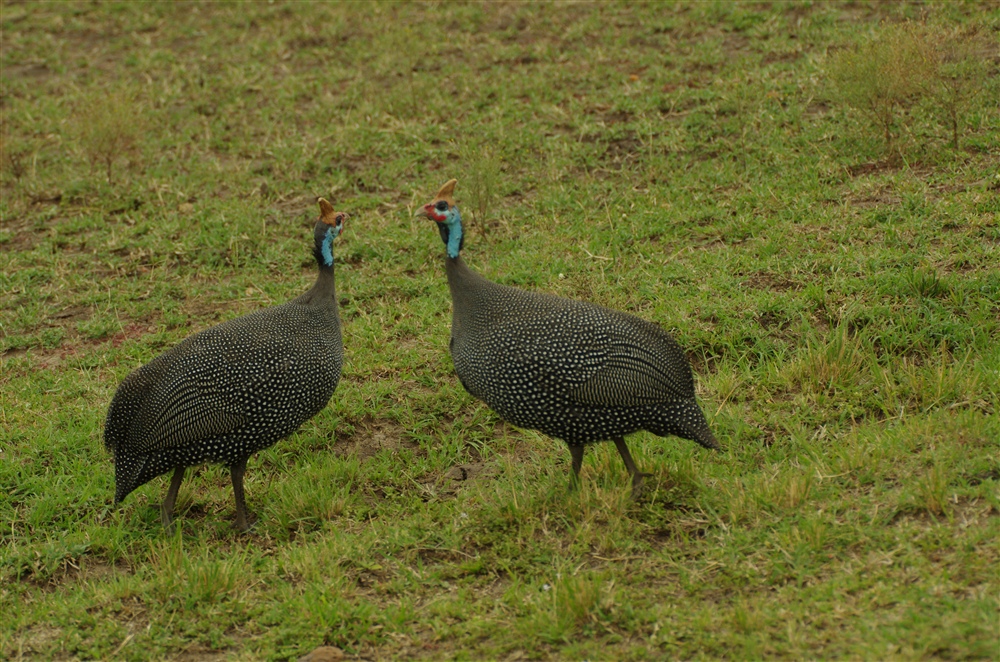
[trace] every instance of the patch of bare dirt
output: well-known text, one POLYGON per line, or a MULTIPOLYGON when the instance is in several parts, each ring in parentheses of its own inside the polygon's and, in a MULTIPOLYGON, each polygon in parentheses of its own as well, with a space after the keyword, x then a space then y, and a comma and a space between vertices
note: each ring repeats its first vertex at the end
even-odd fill
POLYGON ((730 58, 736 58, 741 55, 746 53, 749 49, 751 41, 749 37, 743 34, 733 33, 726 33, 723 40, 722 49, 730 58))
MULTIPOLYGON (((9 642, 12 648, 16 648, 22 659, 26 655, 30 660, 31 654, 40 654, 48 651, 62 638, 62 633, 58 628, 47 625, 35 625, 22 633, 16 642, 9 642)), ((58 654, 53 657, 46 658, 52 660, 68 660, 73 658, 68 654, 58 654)))
POLYGON ((445 471, 428 474, 421 478, 420 482, 424 487, 427 497, 449 498, 454 496, 464 487, 480 481, 490 480, 500 474, 500 469, 492 463, 482 462, 470 462, 468 463, 458 464, 445 471))
POLYGON ((765 329, 772 329, 783 330, 789 326, 789 322, 780 316, 770 311, 768 311, 758 316, 758 323, 765 329))
POLYGON ((798 290, 802 287, 795 282, 777 275, 766 272, 757 272, 748 276, 744 283, 745 286, 755 289, 775 291, 781 292, 791 290, 798 290))
POLYGON ((769 52, 763 56, 761 63, 764 66, 777 63, 788 63, 797 61, 803 57, 802 53, 799 51, 788 51, 784 52, 769 52))
POLYGON ((366 419, 358 426, 358 430, 348 438, 336 445, 335 452, 340 456, 355 455, 360 459, 366 459, 384 451, 396 452, 400 449, 419 449, 418 444, 408 438, 404 428, 394 421, 366 419))
POLYGON ((155 319, 151 316, 147 316, 146 318, 134 321, 126 325, 117 333, 112 336, 109 340, 113 347, 119 347, 127 340, 135 339, 156 331, 155 319))
POLYGON ((47 591, 53 591, 81 581, 100 581, 119 574, 127 574, 131 571, 124 562, 110 564, 101 559, 87 556, 76 558, 68 557, 62 560, 58 568, 51 572, 44 572, 37 574, 39 569, 25 568, 21 573, 19 580, 47 591))
POLYGON ((971 486, 976 486, 987 480, 1000 481, 1000 468, 993 468, 993 469, 975 474, 967 477, 968 484, 971 486))
POLYGON ((890 171, 898 169, 899 163, 895 160, 886 159, 881 161, 869 162, 852 165, 847 168, 849 174, 854 177, 885 171, 890 171))
POLYGON ((674 514, 675 519, 665 528, 656 528, 649 534, 644 536, 653 549, 676 544, 679 539, 701 539, 707 537, 709 521, 685 516, 683 514, 686 509, 682 504, 668 501, 663 505, 674 514))
POLYGON ((865 195, 850 196, 847 201, 854 206, 864 208, 871 208, 881 206, 891 206, 900 204, 901 198, 884 189, 865 195))
POLYGON ((456 482, 462 482, 471 480, 482 473, 484 467, 483 463, 473 463, 457 465, 448 470, 444 475, 444 479, 456 482))
POLYGON ((40 241, 42 235, 39 231, 23 230, 16 230, 12 235, 4 244, 4 250, 8 250, 11 252, 26 252, 32 250, 36 244, 40 241))
POLYGON ((475 481, 488 480, 495 477, 499 474, 499 469, 492 464, 483 462, 472 462, 463 464, 455 465, 441 476, 446 489, 458 490, 461 486, 475 481))
POLYGON ((638 152, 641 146, 641 142, 634 136, 628 136, 611 140, 607 144, 607 149, 601 159, 610 160, 615 163, 621 162, 635 156, 638 152))
POLYGON ((71 306, 50 315, 49 320, 58 320, 65 323, 88 320, 92 314, 92 307, 88 306, 71 306))
POLYGON ((814 101, 807 106, 805 111, 806 115, 819 116, 825 115, 829 111, 830 107, 825 101, 814 101))

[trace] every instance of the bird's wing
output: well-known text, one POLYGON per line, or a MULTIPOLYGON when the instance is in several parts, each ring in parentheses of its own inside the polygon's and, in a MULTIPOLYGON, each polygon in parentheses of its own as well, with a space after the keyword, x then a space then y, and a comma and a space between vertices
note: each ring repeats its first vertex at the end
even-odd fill
POLYGON ((680 388, 678 383, 656 368, 652 357, 630 346, 627 353, 612 354, 607 357, 600 368, 583 384, 572 393, 573 399, 581 404, 609 406, 633 406, 662 403, 691 398, 691 389, 680 388))
POLYGON ((240 318, 227 324, 230 328, 214 327, 189 338, 169 352, 173 355, 169 368, 149 393, 135 427, 148 435, 142 442, 151 451, 182 447, 190 443, 226 435, 247 423, 254 416, 255 398, 267 389, 274 373, 284 367, 286 356, 292 352, 295 339, 257 327, 250 332, 242 332, 240 318))
POLYGON ((689 363, 682 350, 670 336, 656 325, 626 314, 615 313, 615 324, 602 324, 592 335, 585 346, 579 346, 576 351, 587 356, 587 360, 577 357, 577 364, 596 364, 571 392, 572 399, 583 405, 618 406, 632 406, 662 403, 691 398, 695 391, 689 363))
MULTIPOLYGON (((232 392, 233 380, 220 375, 220 369, 216 362, 211 370, 191 368, 181 371, 170 371, 160 383, 152 390, 138 419, 136 429, 145 431, 147 435, 142 444, 150 451, 178 448, 197 441, 222 436, 240 427, 248 419, 236 393, 232 392)), ((188 355, 195 357, 199 354, 194 352, 188 355)))
POLYGON ((671 402, 693 397, 693 380, 687 359, 678 344, 658 326, 634 316, 587 303, 518 291, 513 315, 504 307, 486 310, 477 335, 464 337, 465 351, 459 353, 464 367, 479 361, 480 369, 467 371, 469 391, 475 395, 487 393, 499 387, 516 388, 525 383, 533 384, 546 394, 585 406, 630 406, 671 402))
POLYGON ((156 451, 182 447, 203 440, 221 437, 241 427, 247 421, 246 416, 218 407, 205 406, 195 409, 189 409, 182 412, 170 412, 174 415, 160 417, 148 442, 148 451, 156 451))
MULTIPOLYGON (((290 307, 279 315, 269 309, 234 319, 194 335, 134 373, 129 379, 142 377, 142 391, 117 408, 124 422, 111 426, 111 412, 105 437, 108 445, 129 436, 150 451, 182 447, 191 443, 223 436, 262 417, 273 406, 274 394, 287 392, 289 381, 304 373, 315 373, 318 367, 326 369, 334 358, 327 338, 300 330, 303 308, 285 304, 290 307)), ((337 332, 335 346, 341 344, 337 332)))

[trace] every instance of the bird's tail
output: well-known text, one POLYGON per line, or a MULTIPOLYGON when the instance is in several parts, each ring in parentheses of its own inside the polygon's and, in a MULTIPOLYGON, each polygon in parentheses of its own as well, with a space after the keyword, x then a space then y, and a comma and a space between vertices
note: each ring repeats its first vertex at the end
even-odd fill
POLYGON ((147 460, 146 456, 130 457, 119 450, 115 455, 115 504, 120 503, 133 491, 141 485, 140 477, 147 460))
POLYGON ((694 441, 706 448, 717 450, 722 450, 721 446, 707 425, 694 431, 694 441))
POLYGON ((701 409, 695 400, 691 399, 687 404, 687 410, 684 417, 684 423, 689 434, 685 436, 706 448, 716 450, 721 450, 721 447, 708 425, 708 423, 701 409))
POLYGON ((645 428, 651 432, 663 436, 674 435, 691 440, 706 448, 717 450, 721 450, 721 446, 710 429, 702 411, 693 398, 671 405, 667 411, 667 416, 658 420, 653 426, 645 428))

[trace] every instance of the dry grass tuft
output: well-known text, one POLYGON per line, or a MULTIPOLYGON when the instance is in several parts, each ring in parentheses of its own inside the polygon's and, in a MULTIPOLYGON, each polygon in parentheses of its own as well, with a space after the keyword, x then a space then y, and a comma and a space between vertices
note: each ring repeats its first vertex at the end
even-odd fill
POLYGON ((76 138, 90 165, 92 173, 96 167, 102 168, 109 184, 113 183, 114 165, 121 160, 133 165, 142 156, 142 147, 147 125, 143 107, 136 93, 126 87, 108 91, 97 91, 86 94, 80 101, 73 117, 76 138))

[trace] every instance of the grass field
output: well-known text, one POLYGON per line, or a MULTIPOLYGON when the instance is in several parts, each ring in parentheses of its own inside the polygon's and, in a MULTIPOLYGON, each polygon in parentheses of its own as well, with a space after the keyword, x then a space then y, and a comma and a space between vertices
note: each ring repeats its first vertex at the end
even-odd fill
POLYGON ((20 3, 2 2, 0 372, 0 659, 294 659, 325 643, 363 659, 625 659, 702 658, 997 659, 1000 655, 1000 113, 1000 9, 996 3, 880 4, 266 4, 20 3), (450 303, 438 233, 412 212, 452 176, 467 225, 465 261, 496 282, 598 302, 662 324, 689 350, 700 400, 724 452, 640 433, 629 443, 650 487, 637 503, 613 444, 588 449, 579 492, 567 492, 570 456, 563 442, 509 426, 461 389, 448 354, 450 303), (113 507, 114 468, 102 442, 104 416, 116 387, 129 372, 197 330, 298 295, 316 277, 310 242, 318 195, 352 215, 334 249, 345 346, 344 375, 329 406, 295 435, 249 460, 247 503, 260 519, 245 537, 235 533, 228 472, 214 465, 190 471, 180 491, 176 533, 164 532, 157 512, 169 479, 156 479, 113 507), (847 104, 828 74, 834 57, 907 19, 983 38, 981 91, 962 108, 958 148, 935 102, 900 106, 891 146, 869 116, 847 104))

